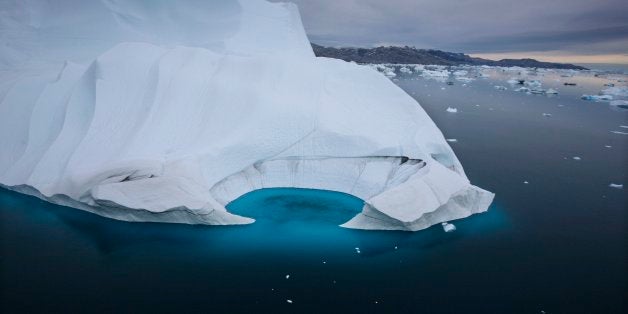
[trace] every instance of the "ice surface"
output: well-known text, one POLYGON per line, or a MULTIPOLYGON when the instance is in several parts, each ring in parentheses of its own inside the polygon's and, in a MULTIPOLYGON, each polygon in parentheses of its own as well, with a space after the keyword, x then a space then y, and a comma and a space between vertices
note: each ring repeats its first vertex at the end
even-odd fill
POLYGON ((617 189, 623 189, 623 184, 618 184, 612 183, 608 185, 610 186, 609 187, 617 189))
MULTIPOLYGON (((7 1, 0 6, 0 33, 5 44, 0 47, 0 185, 60 204, 127 221, 148 221, 199 224, 245 224, 254 220, 229 213, 224 206, 246 192, 267 187, 296 187, 326 189, 353 194, 365 200, 363 211, 342 226, 363 229, 418 230, 487 210, 494 195, 471 184, 441 132, 414 99, 370 67, 314 56, 295 5, 257 0, 193 1, 155 1, 148 5, 142 1, 40 1, 7 1)), ((394 69, 383 65, 382 71, 392 77, 394 69)), ((448 71, 437 67, 434 74, 449 75, 448 71)))
POLYGON ((457 108, 449 107, 446 109, 447 112, 452 113, 457 113, 458 109, 457 111, 457 108))

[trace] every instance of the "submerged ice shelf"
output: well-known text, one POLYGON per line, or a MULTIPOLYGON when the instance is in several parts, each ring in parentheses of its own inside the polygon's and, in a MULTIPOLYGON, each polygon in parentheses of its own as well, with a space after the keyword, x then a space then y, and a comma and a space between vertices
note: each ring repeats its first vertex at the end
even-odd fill
POLYGON ((224 206, 248 191, 271 187, 299 187, 340 191, 360 197, 365 203, 362 212, 342 226, 363 229, 416 230, 486 211, 494 195, 471 184, 440 131, 415 100, 383 76, 368 67, 331 59, 314 57, 295 5, 254 1, 195 1, 159 2, 148 8, 134 1, 65 1, 50 7, 43 1, 10 4, 0 9, 3 36, 12 44, 0 47, 0 186, 108 217, 129 221, 148 221, 202 224, 245 224, 254 220, 229 213, 224 206))

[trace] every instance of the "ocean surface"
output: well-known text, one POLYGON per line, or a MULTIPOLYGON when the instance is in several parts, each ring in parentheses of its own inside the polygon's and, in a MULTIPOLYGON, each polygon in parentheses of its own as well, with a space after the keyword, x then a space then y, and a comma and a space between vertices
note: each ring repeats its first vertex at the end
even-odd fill
POLYGON ((400 73, 393 81, 419 102, 447 137, 473 183, 497 194, 489 212, 453 222, 458 231, 446 234, 440 225, 418 232, 362 231, 337 227, 361 210, 362 201, 350 195, 327 191, 295 189, 271 189, 252 192, 228 205, 230 211, 258 219, 254 224, 243 226, 198 226, 115 221, 70 208, 49 204, 36 198, 0 189, 0 312, 5 313, 194 313, 625 313, 628 287, 628 190, 612 188, 609 184, 628 184, 628 137, 627 133, 628 111, 604 103, 580 100, 581 94, 597 94, 607 82, 622 85, 621 77, 587 74, 567 76, 552 72, 526 73, 526 78, 542 80, 544 88, 558 89, 558 96, 523 94, 504 81, 521 75, 494 69, 476 70, 488 76, 464 83, 451 77, 443 80, 400 73), (457 108, 457 113, 446 112, 447 107, 457 108), (577 86, 564 86, 563 82, 574 82, 577 86), (496 90, 495 85, 504 86, 508 90, 496 90))

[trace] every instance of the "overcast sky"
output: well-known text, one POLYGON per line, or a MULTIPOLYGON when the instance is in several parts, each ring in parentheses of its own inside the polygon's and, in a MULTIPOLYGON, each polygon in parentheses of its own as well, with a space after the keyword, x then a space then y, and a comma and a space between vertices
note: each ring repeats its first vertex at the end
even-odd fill
POLYGON ((382 45, 408 45, 420 48, 432 48, 478 54, 491 53, 547 52, 547 55, 557 54, 586 55, 616 55, 628 57, 628 0, 290 0, 299 6, 305 28, 312 42, 330 46, 359 46, 368 47, 382 45))

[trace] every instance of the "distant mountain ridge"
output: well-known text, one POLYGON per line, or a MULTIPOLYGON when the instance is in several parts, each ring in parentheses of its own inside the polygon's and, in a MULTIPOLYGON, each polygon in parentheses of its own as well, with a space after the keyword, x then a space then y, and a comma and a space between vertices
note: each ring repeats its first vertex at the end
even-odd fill
POLYGON ((533 59, 503 59, 498 61, 480 58, 476 58, 462 53, 456 53, 430 49, 419 49, 407 46, 403 47, 390 46, 388 47, 364 48, 346 47, 341 48, 327 47, 322 46, 312 43, 312 47, 316 56, 333 58, 360 63, 366 63, 379 64, 383 63, 400 64, 427 64, 452 66, 459 65, 477 65, 500 66, 508 67, 515 66, 537 68, 571 69, 580 70, 587 70, 587 68, 571 64, 561 63, 543 62, 533 59))

